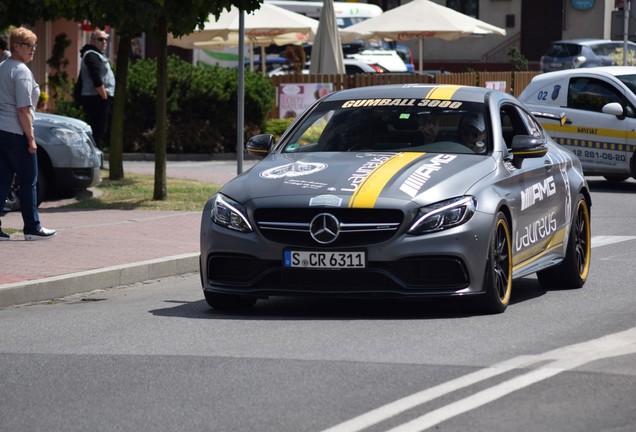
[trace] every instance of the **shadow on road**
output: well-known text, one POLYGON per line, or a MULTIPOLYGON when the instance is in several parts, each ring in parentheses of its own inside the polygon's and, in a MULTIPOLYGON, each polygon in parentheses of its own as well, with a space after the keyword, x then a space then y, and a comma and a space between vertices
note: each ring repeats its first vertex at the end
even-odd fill
POLYGON ((636 193, 636 182, 632 180, 620 181, 609 181, 601 177, 595 177, 591 178, 586 178, 591 191, 597 193, 625 193, 632 194, 636 193))
MULTIPOLYGON (((267 300, 259 300, 253 308, 247 311, 228 312, 215 310, 209 307, 205 301, 185 302, 166 299, 167 307, 148 311, 156 316, 188 318, 229 320, 365 320, 454 319, 480 315, 471 305, 468 298, 382 299, 343 299, 315 297, 273 297, 267 300)), ((545 292, 536 279, 524 278, 514 282, 510 305, 512 306, 542 296, 545 292)), ((506 313, 515 313, 509 309, 506 313)))

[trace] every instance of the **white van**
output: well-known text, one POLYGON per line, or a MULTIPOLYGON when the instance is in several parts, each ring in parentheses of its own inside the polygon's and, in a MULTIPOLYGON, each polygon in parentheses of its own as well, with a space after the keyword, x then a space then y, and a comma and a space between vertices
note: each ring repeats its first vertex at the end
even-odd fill
MULTIPOLYGON (((334 2, 334 9, 338 27, 343 28, 363 21, 367 19, 381 15, 383 11, 379 6, 366 3, 334 2)), ((323 1, 304 1, 282 0, 265 0, 265 2, 315 19, 319 19, 323 5, 323 1)))

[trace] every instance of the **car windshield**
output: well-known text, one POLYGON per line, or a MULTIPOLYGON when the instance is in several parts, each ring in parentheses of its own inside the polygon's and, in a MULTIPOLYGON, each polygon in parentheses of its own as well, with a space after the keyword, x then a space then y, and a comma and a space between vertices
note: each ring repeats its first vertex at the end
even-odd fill
POLYGON ((615 78, 617 78, 629 88, 632 92, 632 93, 636 94, 636 74, 630 74, 628 75, 620 75, 615 78))
POLYGON ((485 116, 485 107, 483 103, 459 101, 432 101, 424 99, 361 99, 357 100, 322 102, 295 127, 281 149, 282 153, 309 152, 386 151, 486 154, 489 150, 490 134, 485 116), (425 106, 430 102, 436 102, 436 107, 425 106))
POLYGON ((622 44, 616 43, 604 43, 600 44, 592 45, 589 46, 592 51, 595 55, 600 56, 609 56, 613 54, 617 54, 618 50, 621 49, 622 51, 622 44))

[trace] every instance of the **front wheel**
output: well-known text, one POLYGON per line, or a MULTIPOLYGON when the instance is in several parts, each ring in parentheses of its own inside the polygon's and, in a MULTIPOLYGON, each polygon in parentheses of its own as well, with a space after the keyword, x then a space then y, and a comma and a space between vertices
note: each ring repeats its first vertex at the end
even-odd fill
POLYGON ((237 295, 226 294, 204 291, 205 299, 209 306, 215 309, 225 311, 234 311, 247 310, 253 307, 258 299, 250 297, 245 297, 237 295))
POLYGON ((492 314, 503 313, 506 309, 510 301, 512 282, 512 246, 509 222, 503 213, 499 212, 497 215, 494 229, 492 235, 487 259, 484 283, 485 293, 479 296, 476 300, 479 302, 478 307, 482 312, 492 314))
POLYGON ((590 214, 589 205, 584 196, 579 194, 577 201, 576 211, 573 219, 564 260, 557 266, 537 272, 538 281, 546 288, 574 289, 582 287, 585 283, 589 273, 591 256, 591 237, 590 214))

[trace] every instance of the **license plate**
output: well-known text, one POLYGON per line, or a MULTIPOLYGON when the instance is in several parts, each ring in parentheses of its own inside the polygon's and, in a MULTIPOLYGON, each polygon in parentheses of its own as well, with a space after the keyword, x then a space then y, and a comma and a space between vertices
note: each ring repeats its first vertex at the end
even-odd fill
POLYGON ((558 63, 552 62, 554 63, 550 63, 550 67, 557 68, 559 68, 563 66, 563 64, 562 63, 558 63))
POLYGON ((366 256, 364 251, 343 251, 339 252, 319 251, 298 251, 288 250, 284 252, 284 268, 291 268, 320 269, 360 269, 366 267, 366 256))

